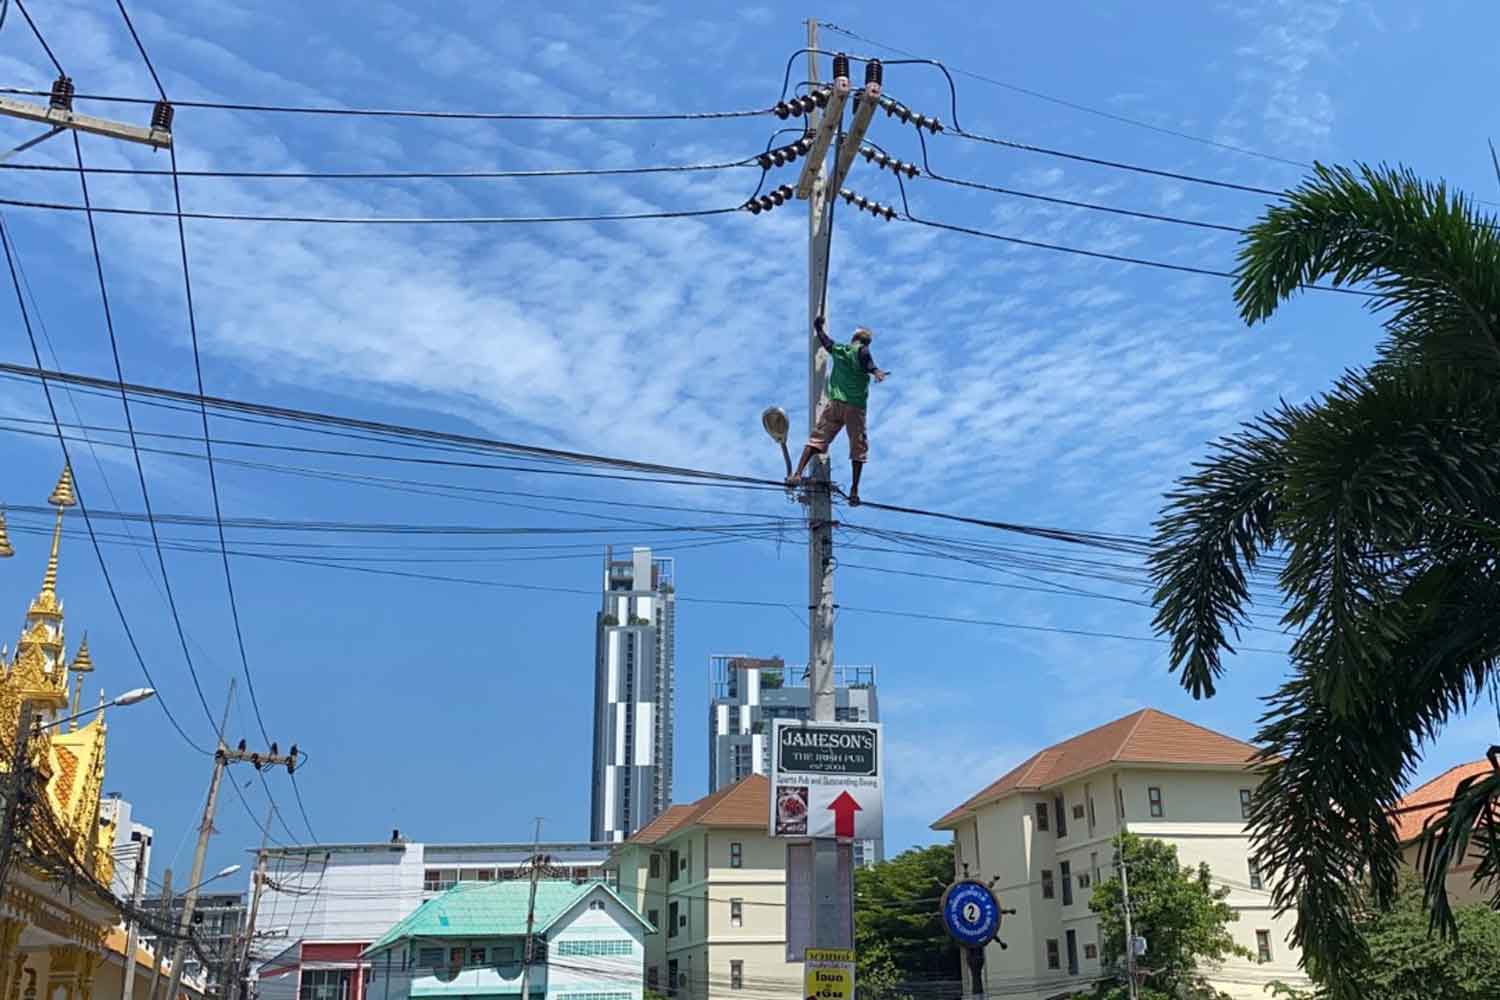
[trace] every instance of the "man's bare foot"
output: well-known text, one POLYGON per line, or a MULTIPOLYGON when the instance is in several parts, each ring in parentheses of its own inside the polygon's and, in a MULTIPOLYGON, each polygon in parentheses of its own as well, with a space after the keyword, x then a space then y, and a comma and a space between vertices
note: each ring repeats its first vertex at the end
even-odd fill
POLYGON ((850 493, 848 499, 849 505, 853 507, 857 507, 861 505, 862 501, 858 493, 850 493))
POLYGON ((794 488, 798 486, 800 482, 800 477, 794 475, 790 475, 786 477, 785 483, 788 488, 794 488))

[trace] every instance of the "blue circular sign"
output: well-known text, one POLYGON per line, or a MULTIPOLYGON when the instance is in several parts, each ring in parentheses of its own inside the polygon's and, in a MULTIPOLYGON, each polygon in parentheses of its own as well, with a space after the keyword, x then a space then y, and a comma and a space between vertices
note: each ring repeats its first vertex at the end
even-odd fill
POLYGON ((946 890, 942 900, 942 916, 946 930, 953 939, 963 945, 973 947, 983 946, 993 939, 999 928, 1001 916, 998 902, 988 887, 978 881, 964 880, 955 883, 946 890))

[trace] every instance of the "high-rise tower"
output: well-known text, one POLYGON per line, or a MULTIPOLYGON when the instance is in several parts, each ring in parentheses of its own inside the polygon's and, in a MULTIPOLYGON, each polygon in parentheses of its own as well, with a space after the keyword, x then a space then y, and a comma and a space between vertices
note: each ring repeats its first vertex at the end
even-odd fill
POLYGON ((673 559, 652 557, 650 548, 636 547, 627 559, 616 560, 610 548, 605 553, 602 607, 596 618, 596 642, 591 837, 594 841, 621 841, 651 821, 672 802, 675 682, 675 588, 673 559))

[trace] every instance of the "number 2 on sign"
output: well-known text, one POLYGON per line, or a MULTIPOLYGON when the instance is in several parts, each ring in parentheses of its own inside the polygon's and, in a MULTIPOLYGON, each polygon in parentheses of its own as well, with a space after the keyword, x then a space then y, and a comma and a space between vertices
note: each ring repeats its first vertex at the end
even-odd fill
POLYGON ((978 924, 981 919, 981 911, 979 905, 973 902, 969 902, 963 905, 962 914, 964 921, 970 924, 978 924))

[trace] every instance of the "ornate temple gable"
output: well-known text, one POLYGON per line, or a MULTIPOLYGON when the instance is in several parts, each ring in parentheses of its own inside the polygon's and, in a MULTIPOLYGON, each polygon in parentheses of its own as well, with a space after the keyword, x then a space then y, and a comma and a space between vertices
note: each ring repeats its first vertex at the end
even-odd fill
MULTIPOLYGON (((62 604, 57 589, 63 517, 67 508, 77 504, 71 470, 65 467, 48 501, 57 513, 41 589, 29 606, 14 657, 8 662, 0 652, 0 747, 14 737, 24 699, 44 718, 58 712, 75 714, 81 709, 81 681, 94 667, 86 638, 76 651, 71 667, 67 663, 62 604), (80 684, 70 700, 69 677, 75 673, 80 684)), ((80 728, 75 721, 68 733, 51 727, 32 737, 31 745, 33 764, 46 789, 45 800, 56 822, 54 828, 66 838, 65 848, 107 884, 112 880, 113 825, 101 827, 99 820, 107 731, 102 714, 80 728)), ((0 516, 0 559, 14 554, 0 516)), ((8 765, 9 753, 0 753, 0 772, 8 765)))

